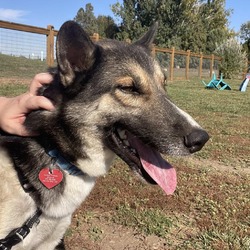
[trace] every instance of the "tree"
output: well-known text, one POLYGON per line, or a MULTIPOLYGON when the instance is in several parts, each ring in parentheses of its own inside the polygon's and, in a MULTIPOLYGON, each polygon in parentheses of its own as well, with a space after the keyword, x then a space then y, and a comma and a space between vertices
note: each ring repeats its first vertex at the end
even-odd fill
POLYGON ((250 40, 250 21, 247 21, 247 22, 241 25, 240 32, 240 38, 245 41, 246 41, 250 40))
POLYGON ((228 18, 230 15, 232 11, 230 10, 225 10, 225 0, 210 0, 206 1, 203 1, 203 2, 200 7, 200 12, 199 10, 200 17, 203 22, 204 29, 206 32, 206 42, 205 40, 206 47, 204 51, 208 53, 213 53, 216 48, 219 44, 221 44, 231 37, 233 34, 231 36, 231 32, 228 27, 228 18))
POLYGON ((100 15, 96 18, 94 14, 94 9, 91 3, 87 3, 85 7, 85 10, 82 8, 79 9, 75 18, 73 19, 78 23, 82 26, 82 27, 89 35, 93 35, 93 33, 99 33, 100 37, 110 38, 114 38, 115 34, 119 31, 118 30, 117 26, 112 18, 113 17, 108 16, 100 15))
POLYGON ((241 25, 240 32, 240 38, 242 39, 243 43, 243 48, 246 52, 248 55, 248 60, 250 60, 250 21, 247 22, 241 25))
POLYGON ((76 16, 75 15, 74 21, 75 21, 80 24, 83 29, 90 35, 94 34, 92 33, 97 33, 98 29, 98 27, 96 19, 93 11, 94 9, 91 3, 87 3, 85 7, 85 10, 82 8, 79 9, 76 16))
POLYGON ((116 4, 112 5, 112 10, 114 14, 115 15, 122 19, 122 22, 119 28, 119 33, 117 34, 117 38, 121 40, 130 39, 130 40, 134 40, 138 38, 143 32, 142 25, 138 19, 137 21, 137 8, 136 4, 137 4, 135 0, 124 0, 122 6, 118 1, 116 4))
POLYGON ((109 16, 99 15, 96 20, 97 21, 98 31, 99 35, 102 37, 109 38, 113 39, 118 31, 118 28, 114 21, 112 17, 109 16))
POLYGON ((196 52, 202 51, 203 53, 213 52, 216 47, 216 44, 220 44, 228 38, 230 33, 227 27, 228 20, 227 19, 230 14, 230 11, 225 10, 225 0, 212 0, 208 1, 200 0, 124 0, 122 5, 118 3, 112 6, 113 13, 122 19, 120 29, 119 38, 129 38, 132 40, 137 39, 155 20, 159 20, 159 27, 157 39, 156 38, 158 45, 170 47, 170 46, 174 46, 177 48, 186 50, 189 49, 196 52))
POLYGON ((223 74, 225 78, 232 78, 238 75, 244 71, 245 69, 246 64, 247 56, 245 51, 243 51, 242 46, 238 41, 236 38, 230 38, 221 45, 216 49, 215 53, 221 57, 222 57, 222 61, 220 65, 220 70, 223 74))

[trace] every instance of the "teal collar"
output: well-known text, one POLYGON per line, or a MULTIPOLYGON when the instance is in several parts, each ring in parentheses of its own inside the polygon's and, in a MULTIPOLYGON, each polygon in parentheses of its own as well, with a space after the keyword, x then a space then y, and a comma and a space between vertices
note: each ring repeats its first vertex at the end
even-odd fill
POLYGON ((54 149, 47 152, 47 154, 53 158, 54 158, 56 162, 55 162, 61 169, 66 171, 71 175, 77 176, 84 175, 84 173, 77 167, 69 162, 60 154, 58 150, 54 149))

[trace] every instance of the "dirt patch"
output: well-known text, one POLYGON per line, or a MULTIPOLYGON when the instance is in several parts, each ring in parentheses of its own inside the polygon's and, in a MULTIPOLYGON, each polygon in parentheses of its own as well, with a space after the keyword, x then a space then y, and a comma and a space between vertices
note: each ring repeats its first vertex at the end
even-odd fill
POLYGON ((12 77, 0 77, 0 85, 14 85, 18 84, 27 85, 27 87, 30 83, 32 79, 32 78, 23 77, 25 78, 20 77, 22 78, 12 77))
POLYGON ((106 220, 105 218, 99 217, 88 219, 88 222, 81 224, 77 223, 78 219, 75 217, 72 224, 71 228, 68 234, 74 233, 71 238, 67 237, 65 242, 67 249, 76 250, 140 250, 144 249, 147 250, 160 250, 166 249, 166 240, 159 237, 153 235, 147 236, 141 234, 130 228, 115 224, 106 220))
MULTIPOLYGON (((187 160, 189 163, 190 164, 196 165, 196 166, 201 168, 202 167, 206 166, 213 171, 228 172, 228 171, 232 173, 239 174, 250 174, 250 159, 248 155, 248 160, 246 157, 245 161, 247 162, 247 167, 243 168, 244 167, 236 167, 233 165, 226 165, 217 161, 209 159, 199 159, 192 157, 188 157, 187 160)), ((236 159, 236 161, 240 162, 242 160, 240 159, 236 159)))
MULTIPOLYGON (((71 226, 66 234, 66 243, 67 249, 78 250, 138 250, 149 250, 157 249, 161 250, 188 249, 204 249, 205 245, 217 250, 226 249, 232 244, 235 250, 243 249, 248 244, 242 241, 250 236, 244 229, 248 229, 249 203, 249 174, 249 169, 238 170, 216 162, 187 158, 175 164, 177 169, 178 177, 178 187, 173 196, 166 196, 159 187, 140 182, 129 170, 128 166, 120 160, 115 161, 110 173, 105 177, 99 179, 93 191, 78 211, 74 215, 71 226), (148 227, 147 222, 140 215, 146 211, 159 211, 171 220, 171 224, 166 230, 163 237, 159 237, 153 234, 148 235, 139 229, 141 225, 148 227), (136 226, 131 227, 131 218, 141 219, 136 226), (132 213, 128 214, 126 210, 120 210, 125 207, 132 213)), ((157 226, 157 221, 150 224, 157 226)))

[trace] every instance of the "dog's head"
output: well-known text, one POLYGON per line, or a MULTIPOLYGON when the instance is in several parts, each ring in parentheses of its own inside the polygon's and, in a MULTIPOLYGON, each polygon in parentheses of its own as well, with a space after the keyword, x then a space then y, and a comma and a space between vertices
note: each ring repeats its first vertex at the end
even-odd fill
MULTIPOLYGON (((209 138, 207 133, 186 113, 173 104, 166 95, 164 88, 165 77, 159 65, 151 56, 151 47, 156 33, 157 25, 153 25, 147 33, 139 40, 132 44, 109 40, 94 44, 80 26, 70 20, 62 26, 58 34, 57 43, 58 79, 61 96, 57 111, 63 124, 67 124, 67 131, 66 136, 71 136, 66 140, 60 139, 78 154, 77 164, 85 173, 95 176, 105 173, 114 153, 121 157, 129 166, 151 183, 158 183, 167 193, 171 193, 175 190, 176 181, 175 170, 159 154, 186 155, 200 150, 209 138), (104 168, 101 162, 106 162, 104 168), (88 166, 87 160, 92 164, 88 166)), ((48 95, 56 87, 51 86, 44 93, 48 95)), ((64 127, 59 130, 64 133, 64 127)))

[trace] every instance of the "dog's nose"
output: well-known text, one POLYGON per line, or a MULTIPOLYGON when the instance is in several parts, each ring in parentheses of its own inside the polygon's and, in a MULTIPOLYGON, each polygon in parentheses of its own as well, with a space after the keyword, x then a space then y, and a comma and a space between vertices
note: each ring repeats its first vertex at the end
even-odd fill
POLYGON ((196 129, 188 135, 186 136, 184 136, 184 143, 187 148, 188 148, 190 153, 193 153, 198 151, 201 150, 201 149, 209 139, 209 137, 208 133, 204 130, 200 129, 196 129))

